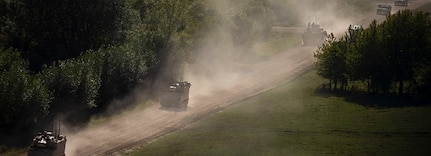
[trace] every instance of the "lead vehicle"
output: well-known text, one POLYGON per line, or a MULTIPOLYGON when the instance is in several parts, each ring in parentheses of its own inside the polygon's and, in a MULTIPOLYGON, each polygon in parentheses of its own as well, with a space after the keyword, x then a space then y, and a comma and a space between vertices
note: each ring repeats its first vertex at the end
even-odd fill
POLYGON ((49 131, 44 130, 44 131, 38 133, 38 134, 33 140, 28 151, 27 156, 65 156, 65 152, 66 140, 67 142, 66 136, 62 135, 56 135, 49 131))

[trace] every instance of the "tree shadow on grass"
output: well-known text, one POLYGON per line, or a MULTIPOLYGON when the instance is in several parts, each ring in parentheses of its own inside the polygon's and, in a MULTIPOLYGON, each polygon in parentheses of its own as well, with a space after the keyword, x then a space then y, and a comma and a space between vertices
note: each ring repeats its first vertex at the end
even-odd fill
POLYGON ((403 96, 392 94, 374 94, 365 92, 355 91, 336 90, 332 90, 323 87, 319 87, 315 89, 314 95, 328 98, 329 97, 342 97, 345 101, 349 102, 366 107, 382 109, 385 108, 389 108, 412 107, 416 107, 427 106, 431 105, 431 99, 426 96, 410 95, 401 95, 403 96))

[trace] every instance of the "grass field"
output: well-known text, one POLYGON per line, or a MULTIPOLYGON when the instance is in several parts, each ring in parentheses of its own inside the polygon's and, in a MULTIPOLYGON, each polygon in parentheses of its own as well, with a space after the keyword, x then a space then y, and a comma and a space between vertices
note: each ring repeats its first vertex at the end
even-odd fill
MULTIPOLYGON (((350 102, 344 98, 323 92, 318 89, 324 80, 317 76, 315 71, 311 71, 290 83, 235 105, 189 126, 177 133, 169 135, 144 147, 138 151, 128 154, 133 156, 146 155, 272 155, 427 155, 431 154, 430 142, 431 138, 431 105, 413 106, 399 105, 395 107, 388 107, 384 100, 375 98, 379 102, 385 105, 385 107, 367 106, 361 103, 350 102)), ((371 103, 374 97, 368 97, 371 103)))

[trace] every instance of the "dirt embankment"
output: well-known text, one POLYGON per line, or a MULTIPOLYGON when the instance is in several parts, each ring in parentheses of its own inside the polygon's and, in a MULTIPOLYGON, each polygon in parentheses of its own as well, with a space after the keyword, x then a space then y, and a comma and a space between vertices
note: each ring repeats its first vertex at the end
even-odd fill
MULTIPOLYGON (((160 110, 158 105, 154 105, 142 110, 134 111, 124 114, 104 124, 98 126, 85 129, 75 133, 67 134, 68 141, 66 147, 66 155, 72 156, 85 155, 118 155, 132 149, 149 143, 167 134, 175 132, 192 123, 221 110, 237 102, 254 96, 278 86, 280 84, 286 83, 293 79, 301 73, 312 67, 314 62, 313 53, 317 48, 304 48, 298 47, 290 49, 271 58, 263 62, 248 67, 249 71, 232 76, 227 85, 215 90, 208 90, 208 86, 203 83, 194 83, 193 78, 187 79, 192 82, 191 93, 191 97, 188 110, 185 112, 173 112, 160 110)), ((374 11, 363 15, 358 21, 358 24, 367 25, 373 20, 383 21, 385 16, 376 16, 374 11)), ((415 8, 425 4, 426 0, 411 0, 409 8, 415 8)), ((394 7, 394 12, 402 7, 394 7)), ((290 29, 279 28, 277 29, 290 30, 290 29)), ((295 32, 299 29, 291 29, 295 32)))

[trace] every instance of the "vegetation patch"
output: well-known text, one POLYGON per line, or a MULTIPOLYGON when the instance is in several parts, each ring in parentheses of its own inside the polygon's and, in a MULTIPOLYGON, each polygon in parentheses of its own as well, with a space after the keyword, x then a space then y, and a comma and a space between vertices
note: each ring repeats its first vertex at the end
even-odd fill
POLYGON ((430 44, 431 30, 429 26, 431 19, 427 13, 423 12, 415 12, 408 10, 401 10, 394 14, 387 17, 385 21, 379 24, 374 20, 367 29, 353 27, 349 28, 344 36, 337 40, 331 33, 325 42, 314 55, 317 60, 316 67, 319 75, 329 80, 329 88, 340 89, 347 90, 349 81, 358 82, 363 82, 367 85, 365 92, 377 94, 392 94, 405 95, 403 94, 426 96, 431 93, 429 87, 431 83, 430 78, 431 73, 430 68, 430 44))

